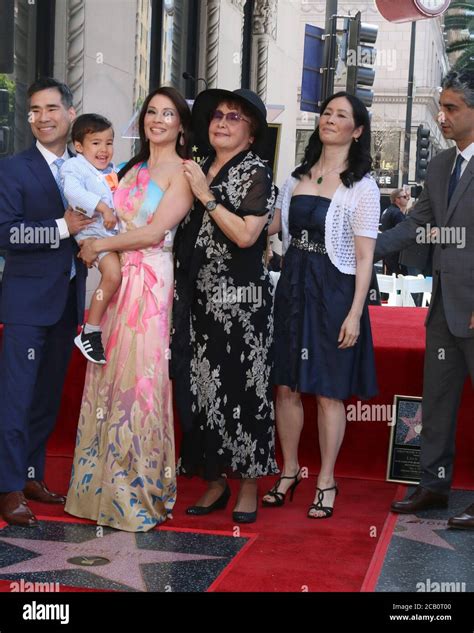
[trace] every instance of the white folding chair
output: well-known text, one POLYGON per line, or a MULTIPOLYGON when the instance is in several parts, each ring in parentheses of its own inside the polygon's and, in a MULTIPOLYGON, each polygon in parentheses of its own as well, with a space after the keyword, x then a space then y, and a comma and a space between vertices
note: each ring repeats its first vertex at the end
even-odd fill
POLYGON ((392 306, 402 306, 402 298, 401 294, 402 284, 399 278, 397 278, 395 274, 389 275, 377 274, 377 280, 380 292, 385 293, 389 295, 388 302, 381 305, 392 306))
POLYGON ((417 293, 423 293, 422 307, 426 307, 431 296, 431 285, 427 281, 423 275, 413 276, 408 275, 406 276, 401 276, 402 286, 402 305, 409 307, 416 307, 413 299, 412 294, 417 293))
POLYGON ((431 301, 432 289, 432 285, 433 281, 431 276, 423 278, 425 279, 425 290, 423 296, 422 307, 429 307, 431 301))

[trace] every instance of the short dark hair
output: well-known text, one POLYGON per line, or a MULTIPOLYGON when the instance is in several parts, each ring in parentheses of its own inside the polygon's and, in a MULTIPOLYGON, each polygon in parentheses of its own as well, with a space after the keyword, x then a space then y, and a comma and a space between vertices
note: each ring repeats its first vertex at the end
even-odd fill
POLYGON ((465 68, 458 71, 452 70, 443 78, 441 85, 442 89, 451 89, 462 94, 462 96, 465 102, 470 108, 474 108, 474 70, 465 68))
POLYGON ((71 137, 73 142, 78 142, 82 143, 86 135, 107 130, 114 127, 108 119, 101 115, 93 113, 87 113, 81 115, 75 119, 71 131, 71 137))
POLYGON ((246 107, 245 103, 241 100, 237 99, 235 101, 229 100, 224 99, 218 103, 216 109, 218 109, 220 105, 225 105, 229 108, 233 108, 241 111, 244 116, 249 119, 250 133, 253 138, 258 133, 259 123, 257 119, 253 113, 250 108, 246 107))
POLYGON ((28 87, 27 94, 29 101, 34 94, 43 90, 53 88, 58 90, 61 96, 61 101, 66 109, 73 107, 73 96, 69 87, 64 83, 50 77, 40 77, 28 87))

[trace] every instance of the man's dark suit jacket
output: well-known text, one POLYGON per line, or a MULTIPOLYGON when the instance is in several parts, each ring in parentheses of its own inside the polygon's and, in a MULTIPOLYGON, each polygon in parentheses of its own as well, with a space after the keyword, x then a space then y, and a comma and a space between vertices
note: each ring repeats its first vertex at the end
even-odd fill
POLYGON ((83 263, 76 258, 78 247, 73 237, 59 240, 59 232, 54 233, 57 226, 55 220, 64 216, 64 206, 57 184, 47 163, 35 145, 29 149, 19 154, 0 161, 0 248, 8 250, 3 276, 0 309, 0 320, 4 323, 23 325, 49 326, 55 324, 63 314, 68 294, 73 256, 76 262, 76 279, 78 323, 82 323, 83 319, 87 270, 83 263), (43 243, 28 243, 32 236, 39 236, 43 243))
POLYGON ((453 147, 440 153, 429 162, 423 193, 405 221, 397 225, 393 230, 378 235, 375 252, 375 261, 383 257, 388 253, 401 250, 410 245, 426 238, 429 228, 438 227, 462 238, 461 240, 434 244, 433 253, 433 286, 432 299, 427 317, 427 324, 441 284, 444 311, 449 329, 452 335, 465 338, 474 337, 474 329, 468 328, 474 308, 474 156, 469 162, 464 171, 448 205, 448 186, 456 155, 456 148, 453 147))

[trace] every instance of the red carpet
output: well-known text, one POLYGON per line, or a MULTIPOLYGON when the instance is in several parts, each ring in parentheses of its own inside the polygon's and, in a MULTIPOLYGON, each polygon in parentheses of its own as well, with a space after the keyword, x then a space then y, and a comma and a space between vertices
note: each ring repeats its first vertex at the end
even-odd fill
MULTIPOLYGON (((296 592, 359 591, 378 542, 396 488, 391 483, 338 478, 340 490, 333 517, 329 520, 311 520, 306 518, 307 507, 312 503, 316 482, 313 476, 300 485, 295 494, 294 501, 278 509, 260 507, 257 522, 248 526, 240 525, 240 534, 257 537, 241 555, 240 554, 211 587, 210 591, 223 592, 296 592)), ((196 479, 178 478, 179 493, 172 520, 166 523, 164 527, 196 529, 237 535, 231 517, 232 505, 236 498, 237 482, 231 481, 232 497, 227 509, 204 517, 189 517, 184 510, 199 497, 204 489, 204 484, 196 479)), ((70 471, 70 459, 56 457, 48 459, 47 480, 59 492, 66 493, 70 471)), ((40 516, 72 518, 57 507, 31 502, 32 509, 40 516)), ((259 485, 260 497, 272 485, 274 478, 264 478, 259 485)))
MULTIPOLYGON (((417 308, 371 307, 370 311, 376 356, 376 363, 379 386, 379 395, 371 400, 371 404, 392 405, 394 394, 419 396, 422 392, 423 363, 425 339, 424 321, 427 310, 417 308)), ((339 457, 337 471, 339 476, 385 480, 390 427, 385 423, 375 421, 348 422, 345 440, 339 457)), ((81 399, 86 361, 75 348, 68 373, 57 427, 49 445, 50 455, 72 456, 75 440, 75 431, 81 399)), ((474 426, 471 421, 474 408, 474 392, 470 384, 466 381, 458 423, 457 450, 454 479, 454 486, 466 489, 474 488, 474 475, 472 471, 472 447, 474 443, 474 426)), ((319 467, 319 460, 317 456, 317 414, 315 400, 312 396, 304 396, 305 424, 301 445, 301 463, 309 468, 310 472, 315 473, 319 467)), ((181 434, 177 426, 177 444, 181 434)))
MULTIPOLYGON (((385 482, 388 445, 390 429, 385 422, 349 422, 336 471, 340 490, 333 519, 319 521, 306 519, 307 506, 312 502, 319 465, 315 399, 304 396, 305 424, 301 444, 301 464, 308 467, 311 476, 297 490, 294 502, 280 509, 260 508, 257 523, 246 528, 241 526, 241 534, 256 534, 257 538, 243 555, 214 583, 212 590, 221 592, 246 591, 360 591, 388 514, 389 505, 396 493, 397 485, 385 482)), ((371 307, 370 311, 374 340, 380 394, 371 404, 392 404, 394 394, 421 396, 425 332, 423 324, 427 310, 412 308, 371 307)), ((67 378, 57 428, 50 441, 47 480, 51 486, 65 493, 67 489, 86 362, 75 348, 67 378)), ((183 510, 200 496, 203 485, 200 481, 180 478, 177 504, 170 527, 225 531, 232 531, 231 510, 236 491, 235 482, 231 482, 233 496, 227 510, 202 518, 188 517, 183 510)), ((474 394, 471 385, 466 383, 458 425, 458 440, 454 484, 465 489, 474 489, 472 463, 474 394)), ((32 504, 39 515, 66 516, 57 508, 32 504)), ((260 481, 260 495, 271 487, 274 477, 260 481)), ((370 586, 369 575, 364 586, 366 590, 370 586)))

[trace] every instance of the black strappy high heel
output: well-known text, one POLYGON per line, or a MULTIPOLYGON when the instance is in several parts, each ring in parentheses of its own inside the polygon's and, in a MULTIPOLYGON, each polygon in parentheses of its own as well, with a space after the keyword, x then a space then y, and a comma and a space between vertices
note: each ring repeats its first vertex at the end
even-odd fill
POLYGON ((333 514, 333 507, 327 506, 323 506, 324 494, 327 490, 328 491, 336 490, 335 497, 338 495, 338 488, 336 482, 335 485, 329 488, 321 489, 318 486, 316 489, 318 492, 318 498, 317 502, 309 507, 307 517, 311 519, 321 519, 330 518, 333 514), (323 516, 319 516, 310 514, 311 510, 321 511, 325 514, 323 516))
POLYGON ((290 501, 292 501, 296 488, 302 480, 302 478, 298 479, 302 469, 300 468, 295 476, 283 476, 279 478, 271 490, 267 492, 265 496, 272 496, 274 499, 274 503, 263 499, 261 504, 266 507, 280 507, 284 505, 286 496, 290 491, 290 501), (278 487, 283 479, 287 479, 294 480, 294 482, 288 489, 285 493, 279 492, 278 487))

